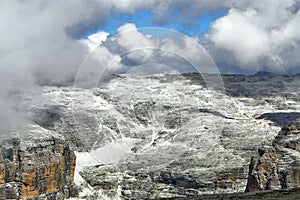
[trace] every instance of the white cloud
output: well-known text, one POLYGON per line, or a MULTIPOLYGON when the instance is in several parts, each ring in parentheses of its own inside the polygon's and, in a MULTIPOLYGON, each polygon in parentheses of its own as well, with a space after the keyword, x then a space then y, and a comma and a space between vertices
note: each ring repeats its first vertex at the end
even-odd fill
POLYGON ((146 0, 148 1, 142 0, 125 0, 119 1, 121 0, 109 0, 107 1, 111 1, 113 5, 113 7, 122 12, 129 13, 133 13, 138 10, 144 8, 150 8, 150 9, 155 5, 159 4, 159 1, 157 0, 146 0))
MULTIPOLYGON (((219 65, 224 70, 234 71, 234 68, 228 69, 228 66, 233 66, 241 69, 247 72, 253 72, 259 70, 264 70, 279 71, 283 72, 295 69, 299 64, 298 56, 294 56, 299 52, 299 29, 297 28, 299 23, 298 11, 299 7, 299 0, 251 0, 241 1, 229 0, 225 1, 193 0, 189 1, 173 0, 160 1, 156 0, 148 1, 141 1, 125 0, 121 2, 113 0, 111 6, 120 11, 133 14, 139 10, 148 9, 154 13, 154 23, 161 24, 168 24, 170 21, 175 22, 182 23, 188 26, 195 26, 198 18, 205 13, 222 9, 229 9, 229 14, 218 20, 212 25, 210 30, 203 42, 210 51, 213 57, 219 65), (177 19, 171 14, 170 10, 175 10, 179 13, 177 19)), ((133 24, 128 24, 121 27, 119 31, 126 31, 136 29, 133 24)), ((147 41, 137 35, 137 38, 131 38, 138 41, 145 46, 147 41)), ((126 37, 123 41, 128 43, 125 46, 136 44, 128 42, 130 38, 126 37)))
POLYGON ((297 28, 297 24, 300 24, 299 11, 293 12, 293 6, 296 1, 292 0, 283 1, 277 0, 272 1, 267 0, 263 1, 252 1, 247 2, 247 7, 243 4, 235 5, 235 8, 231 8, 228 14, 212 24, 210 31, 206 34, 205 38, 207 46, 215 59, 220 66, 225 65, 231 71, 230 66, 238 67, 246 71, 267 70, 281 72, 287 72, 294 69, 299 65, 299 61, 293 52, 299 52, 299 44, 300 32, 297 28), (223 56, 225 54, 228 56, 223 56))
POLYGON ((196 71, 195 67, 202 72, 218 73, 218 72, 211 59, 205 50, 197 41, 181 33, 170 30, 157 28, 139 29, 138 30, 134 24, 125 24, 117 29, 119 34, 111 37, 106 41, 103 44, 102 48, 107 48, 112 55, 117 55, 122 57, 120 65, 124 67, 135 67, 149 63, 153 63, 162 64, 180 72, 196 71), (156 37, 143 33, 144 30, 147 33, 155 33, 158 35, 164 35, 170 37, 156 37))
POLYGON ((104 31, 99 31, 99 32, 89 35, 87 38, 83 39, 80 40, 80 42, 87 46, 88 46, 90 52, 91 52, 97 48, 100 44, 106 40, 109 35, 110 34, 104 31))
POLYGON ((136 31, 137 29, 136 25, 133 23, 125 23, 124 25, 120 26, 117 30, 118 34, 119 33, 130 31, 136 31))
POLYGON ((74 75, 86 54, 86 47, 74 40, 70 36, 70 30, 74 30, 74 34, 83 26, 92 26, 97 18, 97 24, 104 23, 105 18, 107 17, 112 7, 111 3, 98 0, 94 1, 82 0, 70 0, 32 1, 11 0, 7 1, 0 1, 0 86, 0 108, 6 107, 0 114, 1 126, 12 122, 16 125, 16 121, 17 115, 11 107, 18 103, 11 99, 8 94, 13 87, 22 88, 34 87, 37 80, 50 80, 54 82, 64 81, 66 77, 70 77, 74 75))
POLYGON ((231 10, 227 16, 222 18, 213 24, 211 30, 211 34, 207 35, 208 39, 212 41, 217 49, 223 49, 231 51, 241 66, 251 65, 257 61, 262 57, 267 55, 270 49, 268 45, 269 41, 267 33, 264 29, 261 29, 251 22, 249 19, 251 16, 256 15, 255 11, 250 11, 243 13, 236 10, 231 10))

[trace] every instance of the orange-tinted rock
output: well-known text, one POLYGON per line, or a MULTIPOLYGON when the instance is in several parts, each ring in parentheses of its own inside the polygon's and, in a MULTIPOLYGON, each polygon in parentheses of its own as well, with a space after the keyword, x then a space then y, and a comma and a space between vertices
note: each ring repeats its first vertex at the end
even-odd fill
POLYGON ((259 149, 257 158, 253 157, 250 164, 246 192, 251 192, 261 190, 286 189, 295 188, 300 187, 300 130, 300 118, 292 123, 283 127, 279 134, 276 137, 273 142, 272 147, 264 147, 259 149))
POLYGON ((70 150, 68 143, 65 143, 64 138, 57 134, 49 131, 42 132, 40 131, 35 135, 34 130, 30 130, 32 134, 28 137, 14 138, 3 140, 2 139, 0 161, 0 199, 13 199, 18 198, 23 199, 39 197, 41 195, 50 196, 59 199, 67 198, 70 194, 74 196, 74 177, 76 158, 74 152, 70 150))

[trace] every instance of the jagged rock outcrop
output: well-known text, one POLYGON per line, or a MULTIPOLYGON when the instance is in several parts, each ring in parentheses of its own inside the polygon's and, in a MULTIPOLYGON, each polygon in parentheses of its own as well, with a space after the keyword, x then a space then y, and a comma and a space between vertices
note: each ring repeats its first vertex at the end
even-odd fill
POLYGON ((76 195, 76 190, 74 186, 74 174, 76 162, 76 157, 73 151, 70 150, 68 143, 67 144, 62 136, 54 132, 46 130, 36 125, 32 125, 21 132, 15 133, 11 135, 7 138, 1 139, 0 158, 0 199, 64 199, 76 195))
POLYGON ((300 119, 297 119, 290 124, 283 127, 279 134, 274 140, 271 147, 267 146, 259 149, 257 158, 253 157, 250 164, 249 169, 249 174, 246 192, 251 192, 259 190, 265 190, 284 189, 295 188, 300 187, 300 119))

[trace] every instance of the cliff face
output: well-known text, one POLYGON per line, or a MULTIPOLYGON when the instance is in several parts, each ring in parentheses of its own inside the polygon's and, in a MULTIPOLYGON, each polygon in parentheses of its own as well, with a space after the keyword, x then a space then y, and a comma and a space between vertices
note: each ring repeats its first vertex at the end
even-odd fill
POLYGON ((290 124, 283 127, 279 134, 274 140, 272 146, 267 146, 259 149, 257 158, 252 157, 249 169, 248 185, 247 185, 246 192, 250 192, 260 190, 287 189, 300 187, 300 122, 300 118, 290 124))
POLYGON ((70 149, 68 144, 66 144, 64 138, 57 134, 57 133, 46 130, 38 126, 31 126, 24 134, 12 136, 7 139, 2 139, 1 143, 0 166, 0 199, 64 199, 75 195, 76 191, 73 186, 74 175, 76 160, 75 154, 70 149))

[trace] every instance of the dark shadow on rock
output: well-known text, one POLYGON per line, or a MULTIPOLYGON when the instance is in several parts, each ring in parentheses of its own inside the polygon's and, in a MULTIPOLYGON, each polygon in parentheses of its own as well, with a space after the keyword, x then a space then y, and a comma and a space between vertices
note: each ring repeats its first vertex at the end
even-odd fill
POLYGON ((293 121, 299 118, 300 118, 300 112, 281 112, 279 113, 266 113, 256 118, 257 119, 263 119, 272 121, 277 125, 281 127, 288 124, 293 121))

